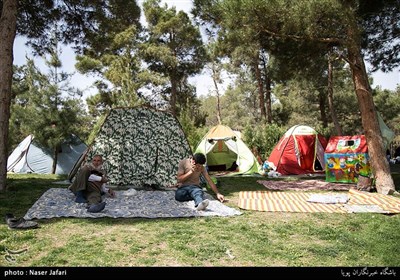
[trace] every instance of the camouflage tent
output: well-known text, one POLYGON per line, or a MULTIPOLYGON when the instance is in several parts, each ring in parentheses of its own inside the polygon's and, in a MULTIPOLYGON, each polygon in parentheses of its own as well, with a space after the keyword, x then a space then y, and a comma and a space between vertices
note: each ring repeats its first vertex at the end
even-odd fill
POLYGON ((111 185, 147 186, 145 185, 164 187, 172 185, 176 183, 176 179, 177 167, 180 160, 192 154, 190 146, 183 131, 181 126, 175 116, 167 112, 145 107, 138 107, 134 108, 118 108, 112 109, 106 118, 93 142, 88 148, 75 165, 69 175, 71 182, 77 171, 84 162, 90 161, 95 154, 99 154, 103 156, 105 162, 104 166, 107 172, 108 177, 111 185))

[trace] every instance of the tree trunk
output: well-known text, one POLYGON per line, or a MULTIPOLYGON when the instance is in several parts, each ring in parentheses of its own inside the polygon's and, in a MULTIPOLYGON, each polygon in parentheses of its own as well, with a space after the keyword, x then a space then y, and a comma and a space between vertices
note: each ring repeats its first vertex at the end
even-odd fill
POLYGON ((328 63, 328 88, 327 86, 328 92, 328 104, 332 120, 337 132, 337 135, 343 135, 343 133, 340 125, 338 121, 336 113, 333 102, 333 69, 331 60, 329 58, 328 63))
POLYGON ((51 174, 55 174, 56 172, 57 165, 58 159, 58 153, 60 149, 61 148, 57 146, 57 147, 54 148, 53 153, 53 161, 52 165, 51 174))
POLYGON ((171 94, 170 101, 171 111, 174 116, 176 116, 176 109, 177 91, 177 82, 175 77, 171 77, 171 94))
POLYGON ((13 70, 13 48, 16 32, 16 25, 18 1, 16 0, 3 0, 3 5, 0 20, 0 39, 1 37, 0 53, 0 128, 0 191, 6 190, 7 166, 7 160, 8 154, 7 149, 11 99, 12 95, 11 90, 13 70))
POLYGON ((325 129, 328 125, 328 122, 326 112, 326 97, 323 91, 319 90, 318 91, 318 97, 320 114, 322 125, 325 129))
POLYGON ((217 72, 213 66, 212 68, 212 77, 214 85, 216 91, 217 103, 217 118, 218 124, 222 124, 221 110, 220 101, 220 96, 219 89, 218 85, 217 80, 219 80, 219 78, 217 72))
POLYGON ((259 103, 259 107, 261 114, 261 119, 264 121, 268 120, 267 119, 265 105, 264 93, 264 89, 262 80, 261 76, 261 72, 258 65, 258 60, 256 60, 254 64, 254 66, 255 74, 258 86, 259 103))
POLYGON ((265 95, 265 99, 267 119, 267 123, 271 124, 272 122, 272 110, 271 91, 271 80, 268 76, 268 74, 269 73, 265 72, 265 90, 266 94, 265 95))
POLYGON ((390 167, 385 155, 383 140, 373 100, 363 58, 360 49, 357 44, 354 43, 348 47, 348 56, 352 74, 352 78, 354 83, 356 94, 360 108, 362 123, 368 146, 368 152, 372 169, 375 179, 375 183, 378 193, 387 194, 393 194, 395 191, 395 187, 393 179, 390 172, 390 167))
POLYGON ((268 56, 267 55, 266 56, 264 51, 262 51, 261 50, 262 54, 261 64, 263 68, 264 81, 265 89, 265 94, 264 99, 266 111, 266 122, 270 124, 272 123, 272 112, 271 91, 271 81, 267 67, 269 60, 268 56))

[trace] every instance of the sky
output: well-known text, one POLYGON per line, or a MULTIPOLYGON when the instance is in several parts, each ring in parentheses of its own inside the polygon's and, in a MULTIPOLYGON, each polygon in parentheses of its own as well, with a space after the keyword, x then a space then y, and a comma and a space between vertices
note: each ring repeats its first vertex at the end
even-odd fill
MULTIPOLYGON (((85 76, 77 73, 74 66, 75 62, 75 56, 73 50, 69 47, 63 47, 60 57, 63 65, 62 71, 69 73, 74 73, 71 80, 71 85, 78 88, 83 91, 83 99, 97 92, 96 90, 92 85, 95 80, 95 77, 85 76)), ((385 73, 378 71, 372 74, 373 80, 372 87, 380 86, 382 89, 395 90, 397 86, 400 86, 400 68, 398 68, 394 71, 389 73, 385 73)), ((202 74, 189 79, 189 82, 196 87, 196 92, 198 96, 207 94, 214 89, 212 79, 207 74, 202 74)), ((14 64, 19 66, 26 63, 26 56, 33 59, 33 57, 30 51, 25 45, 25 38, 17 37, 14 43, 14 64)), ((162 3, 166 3, 170 7, 175 6, 177 10, 182 10, 189 14, 192 5, 191 0, 162 0, 162 3)), ((46 69, 43 59, 35 59, 35 62, 40 69, 46 69)), ((222 93, 226 88, 228 83, 224 83, 219 89, 222 93)), ((144 0, 139 0, 138 3, 141 4, 144 0)), ((369 71, 367 63, 367 71, 369 71)))

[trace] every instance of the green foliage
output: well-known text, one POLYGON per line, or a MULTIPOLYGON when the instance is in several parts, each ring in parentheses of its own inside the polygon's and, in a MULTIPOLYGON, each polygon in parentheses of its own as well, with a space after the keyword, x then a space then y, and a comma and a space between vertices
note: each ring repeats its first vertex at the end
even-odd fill
POLYGON ((375 1, 359 1, 358 11, 357 12, 362 21, 360 20, 364 29, 364 35, 363 46, 366 51, 365 54, 368 60, 373 66, 375 70, 379 69, 385 72, 393 70, 400 65, 399 52, 400 42, 399 44, 398 36, 400 28, 398 24, 392 24, 400 22, 400 17, 399 0, 377 0, 375 1))
POLYGON ((141 61, 138 55, 138 50, 140 42, 140 38, 137 23, 133 21, 120 26, 116 29, 106 30, 110 33, 105 35, 108 39, 104 46, 98 46, 96 42, 92 42, 92 45, 87 47, 86 55, 77 57, 77 62, 76 67, 81 73, 90 74, 88 73, 96 74, 108 82, 100 81, 96 82, 96 86, 99 92, 95 97, 89 99, 88 103, 91 112, 95 113, 93 108, 97 108, 101 110, 107 110, 114 106, 135 106, 143 104, 144 100, 139 97, 139 90, 143 83, 140 75, 141 69, 140 65, 141 61), (98 49, 96 53, 95 49, 98 49))
MULTIPOLYGON (((210 94, 209 94, 205 96, 200 96, 199 98, 201 105, 200 109, 202 113, 206 116, 205 122, 205 126, 211 127, 216 125, 218 124, 217 113, 217 97, 210 94)), ((222 118, 224 118, 224 116, 222 113, 222 118)))
POLYGON ((161 99, 167 101, 172 111, 178 113, 177 108, 178 102, 183 102, 182 107, 186 102, 186 96, 192 92, 186 84, 189 77, 200 73, 205 62, 204 60, 206 55, 199 28, 192 24, 187 14, 182 11, 176 12, 175 7, 169 9, 166 5, 160 6, 160 0, 148 0, 143 2, 144 13, 148 24, 148 37, 141 47, 141 55, 150 70, 166 78, 168 78, 169 82, 161 85, 155 85, 155 87, 160 86, 159 92, 161 99))
POLYGON ((49 75, 42 74, 34 63, 32 59, 28 59, 27 65, 17 69, 16 76, 17 78, 14 83, 15 97, 11 107, 10 130, 10 137, 20 141, 28 135, 33 134, 37 142, 43 146, 52 150, 54 155, 60 146, 66 139, 70 139, 71 134, 75 134, 82 139, 86 138, 88 126, 85 125, 87 119, 83 104, 80 98, 80 92, 76 89, 70 86, 69 81, 70 75, 58 70, 61 66, 56 49, 54 46, 53 52, 46 62, 49 68, 49 75), (77 94, 78 98, 74 98, 77 94))
MULTIPOLYGON (((352 40, 367 51, 375 66, 379 65, 383 69, 391 69, 399 64, 398 53, 399 42, 395 40, 398 27, 389 22, 397 22, 400 15, 397 1, 375 1, 373 5, 370 1, 352 2, 344 2, 327 0, 321 1, 275 1, 250 0, 236 1, 223 0, 219 1, 196 0, 194 4, 194 14, 199 21, 203 20, 212 27, 222 55, 228 56, 235 64, 236 68, 245 69, 255 69, 252 53, 256 50, 267 53, 270 60, 258 66, 267 65, 267 76, 264 72, 263 81, 272 77, 274 94, 279 98, 281 106, 272 109, 272 119, 274 123, 287 128, 296 124, 303 124, 311 126, 327 135, 334 135, 338 133, 333 125, 330 116, 336 111, 344 134, 362 133, 361 119, 357 100, 354 94, 354 87, 349 68, 345 69, 343 66, 345 59, 341 61, 352 40), (334 60, 333 106, 329 109, 327 99, 327 62, 329 57, 334 60), (352 30, 354 37, 348 35, 348 27, 359 21, 360 30, 352 30), (381 28, 382 21, 388 23, 381 28)), ((252 121, 258 122, 261 113, 256 111, 252 121)), ((244 106, 250 112, 257 106, 244 106)), ((392 126, 390 118, 386 118, 387 123, 392 126)), ((252 76, 252 82, 256 81, 256 76, 252 76)), ((258 97, 253 97, 255 103, 258 97)), ((246 104, 242 100, 240 105, 246 104)), ((254 95, 254 91, 249 91, 254 95)))
POLYGON ((233 88, 228 88, 225 93, 221 98, 221 116, 223 124, 225 124, 236 130, 243 130, 246 125, 251 124, 256 125, 259 121, 261 116, 257 106, 255 105, 258 101, 255 94, 254 81, 251 81, 243 79, 238 79, 236 82, 237 87, 233 88))
POLYGON ((256 151, 263 161, 267 159, 272 150, 278 142, 285 132, 285 130, 275 124, 259 124, 255 126, 246 126, 243 133, 243 140, 251 149, 256 151))
POLYGON ((202 136, 195 127, 193 118, 192 117, 189 110, 184 110, 183 112, 182 110, 179 119, 179 121, 185 134, 190 146, 193 152, 196 148, 197 143, 201 140, 202 136))
POLYGON ((277 97, 282 105, 279 109, 279 113, 275 115, 274 121, 281 125, 285 125, 286 129, 298 124, 308 125, 312 127, 316 127, 321 122, 319 102, 319 92, 315 88, 313 83, 300 78, 296 79, 293 79, 282 87, 274 88, 274 93, 277 97), (277 118, 281 116, 281 119, 277 118))
MULTIPOLYGON (((250 89, 246 87, 248 84, 244 84, 236 88, 228 88, 220 98, 221 120, 222 124, 226 125, 235 130, 243 130, 247 123, 256 124, 259 117, 259 115, 254 107, 254 96, 249 93, 250 89)), ((209 95, 200 97, 201 103, 201 111, 207 116, 206 125, 210 127, 214 126, 218 124, 217 111, 217 97, 210 94, 209 95)))
POLYGON ((400 86, 394 91, 382 90, 379 88, 375 89, 374 94, 374 101, 376 106, 378 110, 381 114, 383 119, 388 127, 392 129, 395 133, 400 139, 400 113, 399 115, 400 109, 400 86))
POLYGON ((105 1, 86 1, 64 0, 58 1, 38 0, 33 2, 27 2, 23 1, 19 2, 18 18, 17 23, 17 34, 29 38, 28 44, 33 47, 35 52, 39 54, 44 54, 48 52, 53 38, 54 27, 56 26, 56 36, 59 42, 67 45, 72 44, 82 53, 86 46, 90 45, 90 50, 96 53, 99 53, 110 46, 114 34, 119 32, 129 25, 136 25, 140 26, 139 22, 140 16, 140 9, 136 0, 116 1, 117 0, 105 1))

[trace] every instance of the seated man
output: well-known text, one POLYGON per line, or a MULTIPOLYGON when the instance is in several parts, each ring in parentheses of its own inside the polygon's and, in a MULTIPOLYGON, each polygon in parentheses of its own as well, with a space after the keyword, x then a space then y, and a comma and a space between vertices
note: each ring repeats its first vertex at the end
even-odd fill
POLYGON ((195 208, 197 210, 205 210, 209 203, 209 199, 204 199, 204 194, 203 190, 200 186, 200 176, 203 175, 209 185, 216 195, 217 199, 222 202, 225 200, 223 195, 218 191, 217 187, 212 180, 208 173, 206 169, 203 165, 207 162, 204 154, 200 153, 196 153, 193 157, 186 159, 181 160, 178 165, 177 180, 179 184, 178 188, 175 193, 175 200, 182 202, 187 201, 194 200, 195 208))
POLYGON ((88 212, 92 212, 94 213, 102 211, 105 207, 106 203, 102 201, 102 194, 108 193, 112 197, 116 196, 113 190, 106 187, 106 183, 108 180, 106 176, 105 170, 103 168, 103 161, 102 156, 96 154, 93 158, 91 163, 84 166, 80 169, 75 179, 69 188, 76 196, 76 202, 81 203, 88 203, 88 212))
POLYGON ((115 192, 107 186, 107 185, 104 180, 107 180, 104 174, 96 170, 92 170, 90 175, 88 179, 89 182, 104 182, 101 186, 101 195, 107 194, 111 197, 113 197, 115 196, 115 192))

